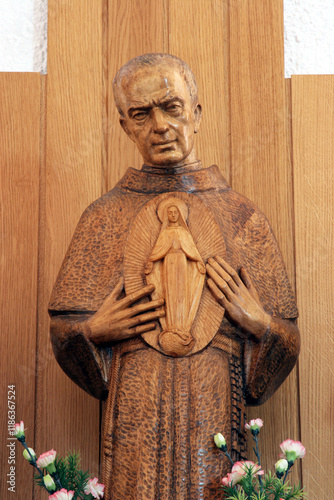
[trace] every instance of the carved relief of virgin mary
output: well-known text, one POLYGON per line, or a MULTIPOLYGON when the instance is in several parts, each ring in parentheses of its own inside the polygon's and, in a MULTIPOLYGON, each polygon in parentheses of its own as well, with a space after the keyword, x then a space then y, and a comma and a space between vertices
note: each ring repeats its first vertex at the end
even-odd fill
POLYGON ((204 264, 187 225, 188 207, 182 199, 172 197, 164 200, 158 205, 157 214, 162 224, 160 233, 146 265, 145 270, 147 283, 155 286, 154 296, 164 298, 166 317, 159 320, 163 329, 159 336, 159 344, 165 353, 176 356, 186 355, 193 347, 194 339, 191 333, 192 324, 195 318, 201 297, 206 273, 204 264))

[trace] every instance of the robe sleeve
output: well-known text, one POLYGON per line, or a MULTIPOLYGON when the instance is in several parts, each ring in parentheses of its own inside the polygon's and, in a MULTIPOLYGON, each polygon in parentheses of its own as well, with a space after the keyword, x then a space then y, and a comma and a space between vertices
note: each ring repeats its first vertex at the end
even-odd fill
POLYGON ((85 321, 89 317, 84 315, 77 316, 68 314, 70 315, 56 315, 51 318, 50 334, 53 350, 58 363, 67 376, 80 387, 92 396, 102 400, 107 397, 108 389, 108 377, 112 352, 110 348, 98 348, 86 338, 86 332, 85 321))
POLYGON ((250 340, 246 340, 244 348, 245 386, 245 391, 246 403, 253 406, 262 404, 276 391, 292 370, 297 360, 300 349, 300 337, 298 328, 295 320, 287 319, 282 319, 273 317, 270 325, 261 342, 257 342, 250 340))
MULTIPOLYGON (((122 231, 116 231, 122 222, 117 219, 118 208, 116 203, 109 203, 108 199, 101 203, 101 199, 96 201, 83 213, 75 232, 54 286, 49 305, 49 314, 51 318, 50 334, 54 353, 58 363, 62 369, 74 382, 91 395, 99 399, 103 399, 107 396, 108 380, 112 355, 112 346, 101 346, 97 347, 87 339, 85 322, 100 306, 119 280, 122 273, 121 265, 122 231)), ((124 224, 124 232, 128 226, 124 224)))
POLYGON ((258 405, 263 403, 274 393, 287 377, 296 363, 300 349, 300 336, 297 324, 298 311, 278 245, 267 220, 258 209, 250 219, 236 243, 244 248, 244 262, 239 263, 247 268, 264 308, 272 317, 270 325, 260 342, 255 339, 249 339, 245 341, 243 349, 244 375, 246 404, 251 405, 258 405))

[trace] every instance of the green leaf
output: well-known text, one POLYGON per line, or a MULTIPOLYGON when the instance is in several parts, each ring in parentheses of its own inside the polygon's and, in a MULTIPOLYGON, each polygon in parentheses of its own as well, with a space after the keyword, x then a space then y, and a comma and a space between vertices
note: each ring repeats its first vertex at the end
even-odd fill
POLYGON ((44 488, 44 483, 42 477, 41 478, 40 474, 35 474, 34 479, 35 483, 42 488, 44 488))
POLYGON ((259 486, 258 479, 251 475, 248 470, 248 472, 238 485, 238 489, 235 487, 229 487, 223 486, 223 489, 226 495, 226 500, 280 500, 281 498, 285 500, 301 500, 306 498, 306 493, 304 493, 300 485, 296 486, 291 486, 289 482, 283 484, 282 479, 278 479, 276 475, 274 475, 270 472, 262 478, 263 490, 261 493, 259 486))
POLYGON ((72 500, 76 500, 79 498, 90 500, 93 496, 84 494, 84 489, 90 477, 89 471, 84 471, 80 468, 81 464, 80 452, 71 451, 67 453, 65 458, 61 457, 57 457, 55 464, 56 470, 62 487, 68 490, 72 490, 76 492, 72 500))

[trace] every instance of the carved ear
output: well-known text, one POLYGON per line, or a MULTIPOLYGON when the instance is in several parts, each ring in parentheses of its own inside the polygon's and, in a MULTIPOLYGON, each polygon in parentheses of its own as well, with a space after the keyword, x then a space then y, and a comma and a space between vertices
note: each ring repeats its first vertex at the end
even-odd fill
POLYGON ((127 118, 121 117, 120 120, 120 124, 125 132, 132 141, 135 142, 134 137, 133 139, 132 132, 129 130, 128 125, 126 119, 127 118))
POLYGON ((195 121, 195 127, 194 132, 197 133, 199 129, 200 124, 202 115, 202 108, 200 104, 197 104, 194 111, 195 121))

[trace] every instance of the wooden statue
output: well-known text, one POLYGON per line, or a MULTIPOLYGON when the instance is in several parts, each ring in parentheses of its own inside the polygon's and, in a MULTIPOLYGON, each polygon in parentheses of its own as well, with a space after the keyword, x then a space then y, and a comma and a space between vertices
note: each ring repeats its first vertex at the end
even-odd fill
POLYGON ((188 216, 187 206, 180 198, 166 198, 160 203, 157 212, 162 225, 161 232, 150 256, 145 270, 147 282, 153 284, 155 289, 151 297, 164 299, 165 305, 165 316, 159 319, 164 330, 159 334, 159 343, 164 353, 174 356, 181 356, 187 354, 193 349, 194 339, 191 333, 191 328, 197 312, 202 293, 206 271, 203 261, 197 249, 186 223, 188 216))
POLYGON ((168 500, 222 499, 221 478, 228 470, 229 464, 213 443, 213 434, 223 431, 234 459, 244 458, 246 450, 244 432, 245 404, 260 405, 278 388, 294 366, 299 352, 300 340, 296 324, 297 310, 277 244, 265 217, 253 204, 230 188, 215 165, 205 169, 195 155, 194 138, 199 128, 201 113, 194 76, 186 63, 173 56, 148 53, 129 62, 118 72, 114 81, 114 93, 123 129, 136 144, 145 161, 141 171, 130 168, 114 188, 87 208, 81 218, 56 281, 50 301, 51 335, 55 356, 65 373, 91 395, 106 400, 102 464, 107 500, 168 500))

